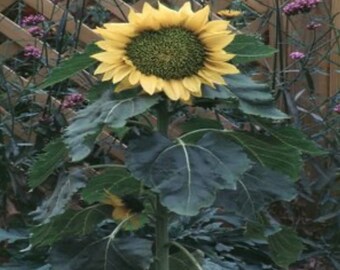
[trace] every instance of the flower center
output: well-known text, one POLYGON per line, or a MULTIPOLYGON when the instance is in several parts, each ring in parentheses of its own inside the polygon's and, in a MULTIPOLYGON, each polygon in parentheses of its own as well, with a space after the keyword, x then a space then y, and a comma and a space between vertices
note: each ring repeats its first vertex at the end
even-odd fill
POLYGON ((166 80, 179 79, 196 74, 204 65, 205 55, 205 49, 202 43, 194 33, 180 27, 172 27, 170 28, 164 28, 157 31, 151 30, 142 32, 137 36, 133 38, 126 48, 127 55, 139 71, 146 75, 154 75, 166 80))

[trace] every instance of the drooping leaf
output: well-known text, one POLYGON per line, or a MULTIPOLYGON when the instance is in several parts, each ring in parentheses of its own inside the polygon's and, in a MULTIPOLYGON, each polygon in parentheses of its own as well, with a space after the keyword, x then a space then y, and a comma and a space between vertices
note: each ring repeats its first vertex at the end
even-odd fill
POLYGON ((74 55, 69 59, 62 62, 58 67, 54 68, 47 78, 39 87, 41 88, 45 88, 52 85, 65 80, 71 77, 80 71, 87 68, 96 63, 96 59, 90 58, 90 56, 100 51, 100 49, 94 44, 88 45, 83 53, 78 53, 74 55))
POLYGON ((50 245, 64 238, 72 236, 82 236, 90 233, 94 228, 99 223, 105 219, 111 217, 112 208, 104 205, 96 205, 83 209, 79 211, 71 210, 67 210, 64 214, 53 217, 50 222, 39 226, 33 227, 32 231, 31 244, 35 247, 50 245))
POLYGON ((260 117, 265 118, 276 120, 281 120, 289 118, 287 115, 276 108, 274 103, 270 88, 267 84, 255 82, 250 78, 242 74, 238 74, 236 75, 231 75, 225 76, 226 86, 234 95, 238 97, 239 108, 243 113, 260 117))
POLYGON ((105 198, 105 190, 106 190, 114 194, 120 195, 130 194, 136 192, 140 189, 140 183, 124 168, 115 167, 117 168, 109 168, 104 171, 99 175, 93 177, 82 191, 82 195, 84 200, 89 203, 100 202, 105 198))
POLYGON ((237 100, 237 96, 231 92, 228 88, 223 85, 216 85, 215 88, 210 87, 212 86, 204 85, 202 88, 202 97, 209 99, 224 99, 237 100))
POLYGON ((300 130, 290 126, 285 126, 287 127, 273 128, 266 127, 266 129, 271 135, 275 137, 283 143, 295 148, 303 153, 307 153, 314 156, 327 154, 327 152, 323 150, 318 146, 315 143, 315 142, 307 138, 305 134, 300 130))
POLYGON ((44 153, 39 155, 37 159, 34 163, 30 170, 29 174, 29 178, 28 182, 31 188, 35 188, 44 182, 54 171, 64 160, 67 156, 67 150, 65 145, 60 138, 53 141, 46 145, 44 149, 44 153))
POLYGON ((278 171, 290 176, 294 181, 299 177, 302 166, 302 160, 299 151, 285 144, 270 136, 263 135, 263 136, 256 135, 252 135, 248 133, 244 132, 226 132, 223 134, 227 137, 232 139, 239 144, 258 162, 262 165, 278 171))
POLYGON ((254 217, 258 212, 271 203, 275 201, 290 201, 296 197, 297 193, 293 183, 289 177, 280 173, 258 165, 256 165, 249 171, 244 174, 239 181, 236 190, 225 190, 221 191, 217 194, 217 198, 215 202, 216 206, 222 207, 228 211, 231 211, 246 217, 254 217))
POLYGON ((33 220, 39 221, 44 223, 48 223, 52 217, 64 213, 65 209, 75 192, 86 185, 86 180, 87 178, 83 171, 79 169, 77 169, 67 174, 61 174, 59 178, 56 186, 51 196, 42 202, 42 204, 34 211, 29 214, 33 216, 33 220))
POLYGON ((202 252, 196 251, 191 253, 193 259, 190 259, 186 253, 182 252, 178 252, 171 254, 169 258, 170 270, 180 270, 178 269, 185 270, 200 270, 201 264, 202 259, 203 261, 203 256, 202 252))
POLYGON ((244 63, 257 60, 263 58, 271 57, 277 50, 267 45, 263 44, 263 42, 256 37, 247 35, 236 35, 233 41, 226 49, 228 53, 232 53, 236 54, 236 57, 232 59, 234 63, 244 63))
POLYGON ((271 252, 271 256, 275 263, 280 266, 287 269, 289 265, 297 261, 303 249, 303 245, 296 232, 288 227, 283 227, 282 230, 268 237, 269 247, 271 252))
POLYGON ((52 249, 49 261, 54 270, 137 270, 144 270, 149 269, 152 259, 152 242, 141 238, 134 237, 118 238, 112 239, 108 237, 101 239, 87 239, 79 241, 65 241, 58 244, 52 249))
POLYGON ((13 243, 18 240, 23 240, 28 238, 28 234, 26 232, 12 229, 8 230, 0 229, 0 242, 5 241, 6 241, 9 243, 13 243))
POLYGON ((69 148, 69 154, 74 162, 79 161, 89 155, 93 147, 97 136, 104 125, 109 125, 110 127, 117 128, 123 127, 128 119, 142 113, 158 102, 158 97, 154 96, 135 96, 123 99, 118 99, 112 100, 107 95, 103 95, 101 99, 98 100, 84 109, 79 111, 70 126, 66 129, 65 136, 65 142, 69 148))
POLYGON ((188 144, 181 140, 174 143, 157 133, 151 136, 142 138, 132 141, 129 145, 126 160, 127 167, 136 178, 141 180, 145 185, 150 187, 156 192, 160 194, 161 203, 175 213, 183 215, 196 215, 201 208, 210 206, 214 201, 216 192, 221 189, 235 189, 237 181, 240 175, 250 168, 251 163, 247 156, 243 151, 241 147, 219 134, 209 133, 204 136, 195 144, 188 144))

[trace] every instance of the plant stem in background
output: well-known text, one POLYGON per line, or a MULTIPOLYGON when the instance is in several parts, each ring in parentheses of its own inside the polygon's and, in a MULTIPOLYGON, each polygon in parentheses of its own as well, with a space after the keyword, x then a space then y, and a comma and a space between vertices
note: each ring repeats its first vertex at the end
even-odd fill
MULTIPOLYGON (((169 245, 168 222, 169 216, 168 209, 161 204, 159 196, 157 196, 156 207, 156 270, 169 270, 169 245)), ((167 103, 167 100, 164 100, 158 105, 157 110, 157 129, 162 135, 167 136, 168 130, 169 119, 169 115, 167 103)))

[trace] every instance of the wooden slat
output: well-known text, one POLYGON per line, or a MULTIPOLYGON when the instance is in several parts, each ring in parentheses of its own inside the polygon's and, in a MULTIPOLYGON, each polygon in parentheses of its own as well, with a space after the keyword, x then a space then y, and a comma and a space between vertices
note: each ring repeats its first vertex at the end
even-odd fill
MULTIPOLYGON (((333 96, 340 91, 340 51, 339 36, 338 38, 338 43, 336 44, 334 49, 331 55, 331 61, 337 64, 334 64, 330 63, 330 68, 329 85, 330 85, 329 89, 328 96, 333 96)), ((336 28, 339 32, 340 26, 340 1, 338 0, 332 0, 332 16, 336 16, 334 20, 334 25, 335 29, 333 29, 332 34, 332 40, 336 40, 336 32, 335 34, 336 28)))
POLYGON ((16 0, 1 0, 0 3, 0 12, 2 12, 10 6, 16 2, 16 0))
POLYGON ((13 41, 9 40, 8 40, 1 44, 0 45, 0 61, 2 62, 6 60, 11 58, 16 55, 22 51, 22 47, 13 41))
MULTIPOLYGON (((14 41, 21 46, 24 47, 27 45, 33 45, 42 50, 44 57, 46 54, 48 61, 49 65, 54 66, 57 64, 58 54, 55 50, 47 46, 40 40, 31 36, 27 31, 16 24, 9 19, 7 17, 0 13, 0 32, 2 33, 10 39, 14 41)), ((88 80, 89 79, 94 82, 96 81, 95 77, 91 75, 84 71, 83 74, 77 74, 70 79, 76 82, 85 89, 89 89, 91 86, 88 80), (88 79, 84 78, 85 75, 88 79)))

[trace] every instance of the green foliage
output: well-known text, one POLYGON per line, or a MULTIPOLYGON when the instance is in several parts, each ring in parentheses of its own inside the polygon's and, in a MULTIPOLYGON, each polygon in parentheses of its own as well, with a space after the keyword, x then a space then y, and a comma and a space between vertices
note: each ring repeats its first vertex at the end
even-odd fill
POLYGON ((88 45, 83 53, 78 53, 74 55, 69 59, 64 61, 56 68, 54 68, 47 78, 39 87, 44 88, 50 86, 68 79, 77 73, 95 64, 96 60, 89 57, 101 50, 94 44, 88 45))
POLYGON ((273 128, 266 127, 266 130, 273 136, 279 140, 283 143, 288 145, 300 151, 300 152, 309 154, 313 156, 317 156, 326 154, 327 152, 323 150, 312 141, 307 138, 305 134, 301 131, 295 128, 289 126, 285 126, 287 127, 273 128))
POLYGON ((50 245, 64 238, 79 236, 83 236, 88 234, 93 231, 93 230, 97 224, 110 216, 111 212, 111 207, 104 206, 100 205, 93 205, 95 206, 88 207, 78 211, 72 210, 67 210, 64 214, 53 217, 50 222, 45 224, 34 227, 32 230, 31 244, 35 247, 39 247, 43 246, 50 245))
POLYGON ((116 167, 114 168, 109 168, 104 171, 99 175, 97 175, 91 178, 88 184, 82 191, 82 195, 84 200, 89 203, 100 202, 105 198, 105 190, 117 195, 121 196, 126 194, 130 194, 139 191, 140 187, 140 183, 135 179, 133 177, 125 168, 116 167))
POLYGON ((51 196, 43 201, 41 205, 34 211, 29 214, 33 216, 33 220, 39 221, 45 223, 49 222, 51 218, 57 215, 64 213, 65 209, 72 197, 77 191, 85 186, 87 178, 84 172, 80 169, 76 169, 71 172, 66 174, 61 174, 59 178, 56 186, 51 196))
POLYGON ((297 261, 303 249, 303 245, 300 240, 295 231, 287 227, 283 227, 280 231, 268 237, 269 246, 272 256, 272 257, 276 264, 288 270, 289 265, 297 261))
POLYGON ((50 262, 54 270, 138 270, 143 270, 148 269, 152 261, 152 253, 151 249, 152 245, 151 241, 144 239, 135 237, 115 238, 110 238, 109 236, 101 239, 87 239, 80 241, 64 241, 55 246, 51 253, 50 262))
POLYGON ((110 99, 107 95, 103 95, 102 98, 88 106, 84 109, 79 111, 73 121, 65 132, 65 142, 69 149, 69 154, 73 161, 80 161, 90 154, 94 145, 96 138, 105 124, 113 128, 119 128, 124 126, 129 118, 140 114, 147 110, 158 102, 158 97, 154 96, 153 97, 145 96, 136 96, 120 99, 110 99))
POLYGON ((271 57, 277 50, 267 45, 264 45, 257 37, 253 36, 239 34, 235 36, 235 38, 231 44, 226 48, 229 53, 233 53, 237 55, 233 60, 233 62, 239 64, 243 64, 248 62, 257 60, 263 58, 271 57))
POLYGON ((250 78, 242 74, 233 75, 225 76, 225 80, 227 84, 226 87, 231 92, 237 97, 239 110, 246 114, 251 115, 258 117, 270 119, 275 120, 282 120, 290 118, 286 114, 277 109, 272 97, 271 90, 267 84, 262 83, 258 83, 254 81, 250 78))
POLYGON ((239 180, 238 185, 236 190, 223 190, 218 193, 215 205, 219 207, 223 207, 226 211, 230 211, 248 218, 256 216, 260 210, 262 210, 271 203, 275 201, 290 201, 296 197, 297 193, 293 183, 289 177, 278 172, 257 165, 243 175, 239 180))
POLYGON ((299 177, 302 165, 302 159, 300 158, 300 154, 298 150, 287 145, 270 136, 262 135, 253 135, 249 133, 243 132, 224 132, 225 136, 232 139, 236 142, 240 144, 251 156, 251 157, 262 165, 290 176, 291 178, 295 180, 299 177))
POLYGON ((44 154, 40 154, 30 169, 28 182, 31 188, 35 188, 44 182, 60 165, 64 160, 67 156, 68 152, 61 138, 52 141, 44 147, 44 154))
POLYGON ((189 144, 179 139, 174 143, 157 133, 149 137, 134 140, 129 145, 126 160, 127 167, 136 178, 141 180, 146 186, 151 187, 153 191, 159 193, 161 202, 172 211, 178 214, 185 215, 196 215, 201 208, 209 206, 214 202, 216 191, 223 189, 235 189, 239 176, 249 169, 251 164, 249 159, 240 146, 224 138, 219 134, 207 134, 195 144, 189 144))

